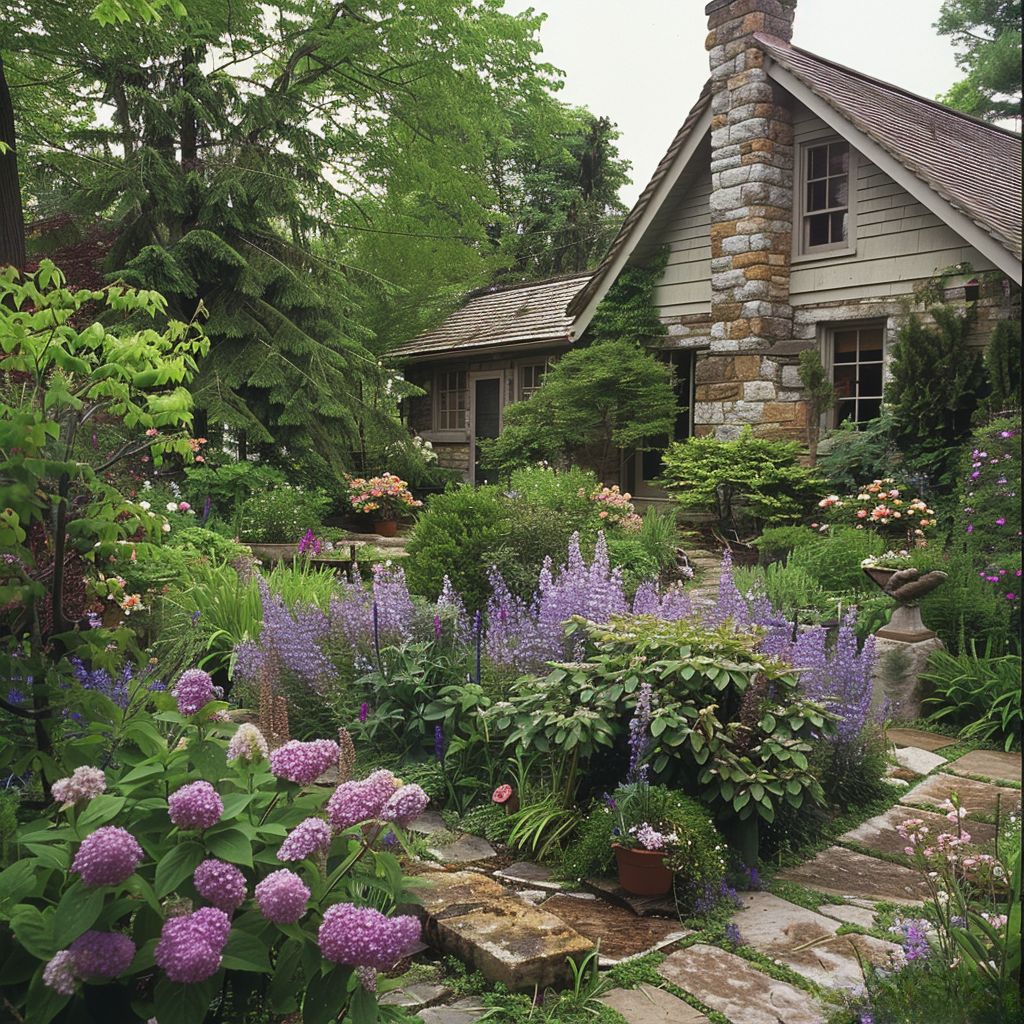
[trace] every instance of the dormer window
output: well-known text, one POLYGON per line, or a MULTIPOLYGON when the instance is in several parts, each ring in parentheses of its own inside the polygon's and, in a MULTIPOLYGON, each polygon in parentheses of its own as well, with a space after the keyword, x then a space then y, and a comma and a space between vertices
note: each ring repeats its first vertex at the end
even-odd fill
POLYGON ((844 250, 852 248, 852 235, 850 219, 850 149, 846 141, 836 141, 810 144, 802 149, 801 252, 806 255, 833 250, 844 250))

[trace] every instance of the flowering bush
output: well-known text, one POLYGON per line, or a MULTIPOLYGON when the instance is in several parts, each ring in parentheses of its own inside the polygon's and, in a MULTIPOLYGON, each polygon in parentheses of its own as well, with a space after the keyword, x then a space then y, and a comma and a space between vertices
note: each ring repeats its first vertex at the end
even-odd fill
POLYGON ((641 529, 643 522, 642 517, 637 514, 629 493, 621 493, 618 484, 611 487, 603 487, 590 496, 590 500, 599 508, 598 515, 606 524, 617 526, 629 532, 635 532, 641 529))
POLYGON ((858 529, 872 528, 879 532, 908 538, 910 544, 917 538, 922 538, 938 524, 933 510, 921 497, 908 497, 892 478, 875 479, 859 488, 855 494, 842 497, 831 493, 818 501, 825 522, 853 526, 858 529))
POLYGON ((1018 418, 995 421, 973 434, 964 465, 958 495, 961 502, 964 533, 986 553, 1020 550, 1021 536, 1021 422, 1018 418))
POLYGON ((380 476, 368 479, 358 478, 349 478, 346 497, 349 505, 354 511, 371 515, 378 520, 397 519, 402 515, 422 506, 422 502, 414 498, 405 481, 392 473, 385 473, 380 476))
POLYGON ((0 996, 23 1019, 44 1024, 62 1012, 112 1020, 154 1018, 172 1024, 202 1021, 216 999, 226 1020, 254 1013, 262 1020, 301 1013, 305 1024, 327 1024, 342 1014, 354 1020, 373 1018, 376 971, 392 968, 420 938, 416 918, 389 916, 392 906, 410 901, 397 859, 377 842, 385 833, 404 845, 404 828, 427 804, 424 792, 381 771, 362 781, 344 781, 327 801, 324 789, 302 787, 324 768, 328 753, 344 772, 349 761, 330 739, 282 748, 275 773, 268 769, 266 742, 253 725, 236 727, 217 718, 224 705, 213 699, 186 716, 177 706, 198 676, 193 672, 171 692, 155 693, 155 716, 134 706, 116 760, 102 770, 84 765, 57 786, 51 813, 22 827, 18 842, 24 855, 0 876, 0 959, 22 965, 0 978, 0 996), (347 814, 336 814, 342 794, 355 788, 364 798, 346 803, 347 814), (110 982, 84 991, 81 982, 110 982))

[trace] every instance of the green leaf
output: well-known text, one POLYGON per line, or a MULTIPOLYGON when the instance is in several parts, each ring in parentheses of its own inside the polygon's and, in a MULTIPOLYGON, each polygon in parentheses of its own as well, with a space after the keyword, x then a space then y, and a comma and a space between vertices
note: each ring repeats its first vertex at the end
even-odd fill
POLYGON ((92 831, 115 818, 125 805, 127 799, 122 796, 115 796, 111 794, 103 794, 91 799, 78 820, 78 827, 83 831, 92 831))
POLYGON ((252 867, 253 865, 251 841, 238 828, 232 828, 213 834, 208 834, 205 839, 207 848, 213 855, 231 863, 252 867))
POLYGON ((352 971, 351 967, 335 967, 326 974, 314 976, 309 981, 302 1007, 302 1016, 303 1024, 329 1024, 336 1019, 345 1006, 348 987, 352 971))
POLYGON ((80 882, 75 882, 64 893, 57 907, 54 919, 54 939, 58 948, 64 948, 86 931, 95 923, 103 908, 104 896, 102 888, 87 888, 80 882))
POLYGON ((193 842, 185 842, 175 846, 162 857, 156 867, 154 886, 157 897, 162 898, 170 893, 193 872, 205 855, 201 844, 193 842))
POLYGON ((48 961, 59 948, 53 937, 53 914, 46 916, 35 906, 23 904, 16 907, 10 917, 10 924, 19 944, 35 957, 48 961))
POLYGON ((378 1004, 375 995, 359 984, 352 994, 349 1005, 349 1015, 353 1024, 376 1024, 378 1013, 378 1004))
POLYGON ((218 972, 209 979, 197 984, 182 984, 171 982, 162 975, 156 983, 154 994, 155 1015, 160 1024, 199 1024, 206 1020, 213 999, 222 984, 222 972, 218 972))
POLYGON ((273 969, 270 964, 267 943, 254 935, 234 928, 230 935, 224 951, 223 966, 228 969, 264 973, 272 973, 273 969))
POLYGON ((29 987, 25 1009, 25 1020, 30 1021, 34 1024, 47 1024, 56 1017, 67 1004, 71 997, 61 995, 42 982, 42 966, 32 980, 29 987))
POLYGON ((0 916, 5 916, 8 909, 34 891, 36 883, 35 874, 39 867, 32 858, 26 858, 17 862, 0 872, 0 916))

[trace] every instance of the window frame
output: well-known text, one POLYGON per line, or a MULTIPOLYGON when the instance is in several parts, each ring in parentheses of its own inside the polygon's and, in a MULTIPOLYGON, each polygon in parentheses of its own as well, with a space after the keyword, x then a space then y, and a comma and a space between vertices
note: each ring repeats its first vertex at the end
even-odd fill
POLYGON ((858 166, 856 149, 841 136, 832 133, 802 140, 796 147, 796 165, 794 179, 793 229, 792 262, 802 262, 825 258, 856 255, 856 198, 858 166), (847 169, 847 238, 841 241, 810 247, 805 244, 805 226, 807 217, 813 215, 807 211, 807 196, 809 151, 817 148, 838 143, 846 145, 848 154, 847 169))
POLYGON ((433 408, 434 435, 452 438, 463 438, 469 433, 470 420, 469 371, 465 369, 438 369, 435 374, 435 396, 433 408), (463 397, 461 426, 449 426, 447 422, 442 422, 442 395, 457 394, 457 391, 446 387, 449 376, 459 374, 463 379, 463 386, 461 390, 463 397))
POLYGON ((515 401, 525 401, 541 387, 540 383, 528 389, 523 386, 523 376, 525 371, 529 369, 541 369, 541 381, 551 367, 551 359, 544 359, 540 361, 519 362, 515 368, 515 401))
MULTIPOLYGON (((887 382, 890 353, 889 327, 886 319, 870 318, 865 320, 832 322, 821 325, 822 335, 822 361, 827 371, 830 382, 835 386, 835 337, 838 332, 849 331, 879 330, 881 334, 882 352, 880 364, 881 372, 881 394, 877 396, 863 396, 869 400, 879 399, 881 405, 884 401, 884 390, 887 382)), ((840 402, 850 399, 837 399, 833 406, 824 413, 822 427, 826 429, 835 429, 839 424, 840 402)), ((853 396, 855 416, 862 397, 859 393, 853 396)), ((859 337, 857 358, 852 365, 857 367, 861 366, 859 337)), ((859 429, 863 421, 854 419, 853 423, 859 429)), ((876 365, 873 361, 863 365, 876 365)), ((859 370, 856 379, 859 383, 859 370)))

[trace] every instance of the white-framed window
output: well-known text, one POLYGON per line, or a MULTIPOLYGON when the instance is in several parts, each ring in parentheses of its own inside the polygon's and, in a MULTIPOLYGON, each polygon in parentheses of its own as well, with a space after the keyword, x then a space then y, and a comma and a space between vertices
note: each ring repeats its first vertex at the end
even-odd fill
POLYGON ((520 401, 528 400, 540 387, 548 367, 547 361, 542 363, 520 365, 518 369, 518 384, 519 392, 518 397, 520 401))
POLYGON ((467 425, 468 391, 466 371, 442 371, 438 373, 437 430, 464 430, 467 425))
POLYGON ((835 326, 829 329, 827 339, 833 382, 836 392, 834 419, 836 424, 846 421, 862 423, 875 418, 880 414, 883 394, 885 342, 885 323, 876 322, 868 324, 835 326))
POLYGON ((854 212, 851 205, 852 155, 849 144, 843 140, 830 139, 805 144, 800 151, 798 210, 798 224, 799 254, 810 255, 854 248, 854 212))

